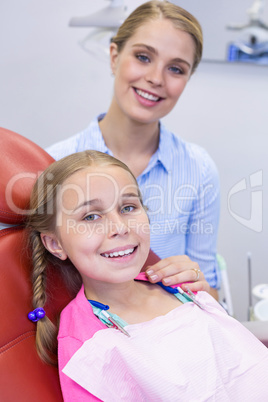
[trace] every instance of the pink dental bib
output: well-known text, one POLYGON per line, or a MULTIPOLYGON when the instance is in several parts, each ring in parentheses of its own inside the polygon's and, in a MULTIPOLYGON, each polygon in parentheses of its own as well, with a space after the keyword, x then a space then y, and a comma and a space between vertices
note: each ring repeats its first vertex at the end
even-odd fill
POLYGON ((126 401, 130 402, 151 401, 259 401, 268 400, 268 349, 237 321, 228 316, 218 303, 205 292, 199 292, 197 298, 206 308, 205 312, 192 303, 187 303, 173 310, 164 316, 158 317, 150 321, 125 327, 130 337, 113 328, 98 331, 91 339, 87 340, 64 367, 63 372, 89 392, 104 401, 111 402, 126 401))

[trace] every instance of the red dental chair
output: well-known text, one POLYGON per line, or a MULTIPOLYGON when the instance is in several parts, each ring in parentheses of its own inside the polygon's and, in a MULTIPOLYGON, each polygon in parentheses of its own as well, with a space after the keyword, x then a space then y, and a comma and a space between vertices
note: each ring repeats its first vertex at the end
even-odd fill
MULTIPOLYGON (((60 387, 57 369, 42 362, 38 356, 35 347, 35 324, 27 318, 27 314, 32 310, 31 265, 31 257, 23 224, 25 220, 31 189, 38 173, 54 161, 44 150, 29 140, 17 134, 6 129, 0 128, 0 228, 1 223, 8 227, 0 230, 0 398, 1 402, 12 402, 16 401, 25 402, 58 402, 63 400, 60 387)), ((56 318, 71 298, 61 281, 55 274, 51 275, 48 279, 48 286, 51 291, 49 299, 45 308, 47 315, 51 318, 56 318)), ((146 263, 146 265, 153 264, 160 259, 151 252, 146 263)))
MULTIPOLYGON (((27 209, 31 190, 37 174, 53 162, 53 158, 38 146, 25 138, 6 129, 0 129, 0 222, 9 225, 19 225, 9 227, 0 231, 0 374, 0 399, 4 402, 12 402, 18 400, 22 402, 47 401, 51 402, 62 401, 57 369, 42 362, 38 356, 35 347, 35 326, 27 317, 27 313, 32 310, 31 300, 32 296, 31 281, 31 261, 24 229, 22 225, 25 219, 23 211, 27 209)), ((59 295, 51 295, 50 305, 46 307, 52 317, 69 301, 67 291, 62 288, 59 295)))

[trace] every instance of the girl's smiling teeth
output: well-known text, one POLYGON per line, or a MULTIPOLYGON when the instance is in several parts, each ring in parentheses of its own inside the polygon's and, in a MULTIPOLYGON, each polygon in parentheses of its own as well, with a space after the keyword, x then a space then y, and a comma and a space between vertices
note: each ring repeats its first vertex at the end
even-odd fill
POLYGON ((150 93, 144 91, 140 89, 134 88, 135 92, 140 96, 151 101, 157 102, 158 101, 162 99, 164 98, 158 97, 150 93))
POLYGON ((117 251, 110 253, 102 253, 101 255, 107 258, 121 257, 132 254, 136 248, 137 247, 132 247, 134 248, 130 248, 123 250, 117 251))

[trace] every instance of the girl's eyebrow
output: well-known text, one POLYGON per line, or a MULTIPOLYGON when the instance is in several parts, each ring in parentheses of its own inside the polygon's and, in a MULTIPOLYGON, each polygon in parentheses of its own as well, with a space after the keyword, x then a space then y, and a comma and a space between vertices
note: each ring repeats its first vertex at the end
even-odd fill
MULTIPOLYGON (((135 44, 134 43, 133 47, 143 47, 147 49, 150 52, 156 55, 158 54, 157 50, 155 48, 145 44, 139 43, 135 44)), ((190 63, 187 61, 183 59, 179 58, 175 58, 171 60, 173 61, 171 62, 178 62, 187 64, 190 68, 192 67, 190 63)))
POLYGON ((89 200, 85 201, 77 206, 72 212, 76 212, 79 209, 85 206, 92 205, 101 205, 102 203, 101 199, 96 198, 96 199, 89 200))
MULTIPOLYGON (((79 209, 83 207, 88 206, 94 205, 95 206, 97 205, 101 207, 102 205, 103 204, 101 199, 97 198, 96 199, 88 200, 85 201, 80 204, 72 211, 73 213, 77 211, 79 209)), ((125 198, 133 198, 131 197, 139 198, 138 194, 132 193, 125 193, 120 197, 125 198)))
POLYGON ((124 193, 123 195, 122 193, 122 198, 131 198, 132 197, 139 198, 139 195, 135 193, 124 193))

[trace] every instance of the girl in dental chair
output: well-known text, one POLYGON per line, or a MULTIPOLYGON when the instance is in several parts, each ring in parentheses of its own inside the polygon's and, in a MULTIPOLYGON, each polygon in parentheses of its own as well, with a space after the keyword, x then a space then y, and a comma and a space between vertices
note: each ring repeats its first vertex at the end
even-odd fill
POLYGON ((57 330, 45 314, 46 289, 45 282, 48 261, 52 262, 55 268, 61 270, 62 276, 73 290, 80 288, 75 299, 64 309, 61 315, 58 336, 58 356, 60 380, 65 401, 173 401, 177 400, 202 401, 212 400, 251 401, 267 400, 268 396, 267 376, 268 370, 268 350, 238 322, 229 316, 209 294, 202 291, 194 295, 191 291, 192 284, 170 287, 148 282, 145 274, 140 271, 148 255, 150 244, 149 223, 147 215, 135 177, 125 164, 110 156, 96 151, 83 151, 66 157, 50 165, 38 179, 32 192, 28 225, 33 252, 33 305, 35 310, 28 317, 37 322, 36 344, 40 355, 46 362, 55 353, 57 344, 56 339, 57 330))

